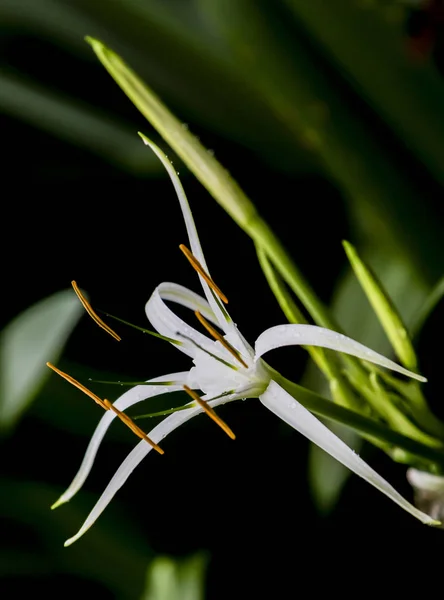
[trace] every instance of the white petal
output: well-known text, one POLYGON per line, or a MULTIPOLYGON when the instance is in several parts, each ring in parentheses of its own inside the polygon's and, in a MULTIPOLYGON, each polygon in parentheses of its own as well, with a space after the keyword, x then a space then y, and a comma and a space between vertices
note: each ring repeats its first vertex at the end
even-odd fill
MULTIPOLYGON (((93 524, 113 498, 116 493, 124 484, 132 472, 144 458, 148 455, 152 448, 148 443, 142 440, 137 445, 130 453, 121 465, 115 474, 77 534, 65 542, 65 546, 70 545, 82 536, 93 524)), ((197 406, 170 415, 159 424, 148 434, 151 439, 157 443, 161 442, 165 437, 181 425, 193 417, 202 412, 201 407, 197 406)), ((208 403, 213 407, 232 401, 237 398, 231 396, 227 396, 208 403)), ((159 484, 151 486, 155 490, 159 488, 159 484)))
POLYGON ((215 325, 219 324, 211 308, 206 299, 186 287, 174 283, 166 282, 159 285, 158 289, 162 299, 167 301, 171 301, 181 305, 193 311, 198 310, 204 317, 215 325))
POLYGON ((420 511, 401 496, 393 487, 368 465, 338 437, 289 394, 278 384, 272 380, 265 392, 260 398, 262 404, 287 423, 351 470, 360 476, 390 498, 405 510, 424 523, 432 525, 439 524, 428 515, 420 511))
MULTIPOLYGON (((109 410, 104 413, 90 441, 78 472, 68 488, 57 501, 53 504, 52 508, 56 508, 62 504, 68 502, 79 490, 82 486, 90 472, 99 448, 104 436, 110 425, 117 415, 113 411, 109 410)), ((181 390, 183 385, 188 382, 188 372, 180 372, 148 380, 154 382, 170 381, 177 383, 167 386, 151 386, 139 385, 132 388, 120 396, 113 404, 121 411, 124 411, 131 406, 147 399, 163 394, 181 390)))
POLYGON ((173 283, 164 282, 157 287, 148 301, 145 308, 146 314, 153 327, 162 335, 176 339, 182 342, 182 346, 177 347, 182 351, 193 358, 195 357, 196 349, 196 344, 212 352, 214 351, 214 342, 210 339, 186 323, 176 315, 164 302, 164 298, 169 298, 194 310, 205 309, 207 316, 212 316, 211 320, 214 322, 214 317, 204 299, 186 288, 173 283))
POLYGON ((414 489, 429 492, 444 494, 444 476, 434 474, 427 472, 421 471, 413 468, 407 469, 407 479, 414 489))
POLYGON ((403 374, 422 382, 426 381, 425 378, 406 369, 360 343, 342 334, 315 325, 299 324, 291 324, 272 327, 262 333, 256 341, 255 348, 255 360, 270 350, 284 346, 297 345, 319 346, 348 354, 403 374))
POLYGON ((444 477, 442 476, 422 471, 410 467, 407 472, 407 479, 414 489, 415 495, 415 502, 417 506, 425 511, 432 517, 443 522, 444 520, 444 477))
MULTIPOLYGON (((202 249, 193 217, 186 195, 180 180, 174 167, 167 157, 160 148, 145 136, 143 134, 139 134, 145 144, 151 148, 161 161, 166 169, 176 191, 185 223, 192 253, 209 276, 210 274, 202 249)), ((219 325, 226 334, 230 332, 238 337, 243 346, 245 341, 243 337, 238 331, 230 316, 223 305, 213 294, 205 280, 199 275, 200 281, 206 297, 219 325)), ((245 352, 251 354, 249 345, 247 344, 244 349, 245 352)))
MULTIPOLYGON (((209 274, 209 272, 202 249, 190 207, 184 190, 180 180, 174 167, 167 157, 159 147, 147 138, 145 136, 141 136, 145 144, 149 146, 162 162, 174 186, 181 208, 192 252, 195 257, 200 263, 205 271, 209 274)), ((213 296, 208 285, 203 278, 199 275, 200 280, 206 297, 221 327, 226 331, 227 321, 213 296)))

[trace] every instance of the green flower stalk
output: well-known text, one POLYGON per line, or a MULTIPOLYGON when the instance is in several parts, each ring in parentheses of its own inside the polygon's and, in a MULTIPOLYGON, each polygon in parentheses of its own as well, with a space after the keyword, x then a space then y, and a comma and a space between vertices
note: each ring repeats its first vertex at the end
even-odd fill
MULTIPOLYGON (((127 408, 154 396, 180 390, 186 390, 194 401, 166 417, 146 436, 136 428, 135 432, 143 438, 124 460, 77 534, 66 541, 65 545, 70 545, 85 533, 94 523, 132 472, 153 448, 157 449, 162 440, 185 422, 205 411, 231 438, 235 437, 231 429, 216 415, 214 408, 224 404, 246 398, 259 398, 262 405, 383 493, 409 513, 425 524, 438 525, 438 521, 413 506, 304 406, 311 397, 303 388, 286 380, 261 358, 272 349, 292 345, 306 345, 325 348, 350 355, 421 381, 425 379, 344 335, 322 327, 306 324, 279 325, 266 330, 258 337, 253 348, 245 339, 225 308, 226 299, 210 276, 189 205, 176 171, 163 152, 144 136, 140 137, 154 151, 165 167, 176 190, 185 223, 191 250, 183 249, 199 276, 205 298, 179 285, 172 283, 161 283, 154 291, 146 306, 147 317, 159 336, 190 357, 193 364, 189 371, 169 374, 136 386, 125 393, 112 404, 92 395, 97 402, 107 409, 93 435, 78 473, 67 490, 55 504, 53 508, 70 500, 83 484, 91 469, 101 442, 113 419, 117 416, 134 430, 131 420, 122 416, 127 408), (194 311, 212 338, 202 334, 179 318, 167 305, 165 301, 174 302, 194 311), (204 394, 201 398, 195 390, 200 390, 204 394), (215 328, 222 330, 222 336, 215 328)), ((355 418, 365 424, 367 419, 326 401, 324 416, 328 416, 329 407, 336 408, 336 417, 343 415, 342 422, 355 418)), ((318 413, 322 413, 322 402, 317 402, 318 413)))

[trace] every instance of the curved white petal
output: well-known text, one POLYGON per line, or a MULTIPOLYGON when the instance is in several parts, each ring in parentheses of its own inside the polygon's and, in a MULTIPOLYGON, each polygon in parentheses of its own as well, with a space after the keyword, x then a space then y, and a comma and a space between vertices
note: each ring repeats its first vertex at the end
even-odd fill
MULTIPOLYGON (((415 493, 415 504, 420 508, 426 511, 432 517, 439 520, 444 521, 444 477, 442 476, 422 471, 410 467, 407 471, 407 479, 413 488, 415 493)), ((444 528, 443 523, 440 527, 444 528)))
MULTIPOLYGON (((113 411, 109 410, 104 413, 90 441, 78 472, 68 488, 57 501, 53 504, 52 508, 56 508, 62 504, 68 502, 79 490, 82 486, 90 472, 99 448, 104 436, 110 425, 117 415, 113 411)), ((154 386, 138 385, 125 392, 113 403, 120 411, 124 411, 131 406, 149 398, 168 393, 181 390, 184 384, 188 384, 188 372, 179 372, 155 378, 147 381, 156 382, 175 382, 171 385, 165 386, 154 386)))
POLYGON ((272 380, 265 392, 260 397, 261 403, 287 423, 352 471, 360 476, 375 487, 408 512, 425 524, 434 525, 440 524, 428 515, 417 509, 400 495, 394 488, 366 463, 339 438, 278 384, 272 380))
POLYGON ((423 382, 427 381, 425 378, 406 369, 360 343, 344 335, 325 328, 306 324, 287 324, 273 327, 263 332, 256 341, 255 348, 255 360, 270 350, 281 347, 293 345, 319 346, 348 354, 400 373, 423 382))
POLYGON ((197 310, 209 321, 218 326, 218 322, 211 308, 206 299, 189 289, 181 285, 169 282, 164 282, 157 287, 163 300, 170 301, 181 305, 193 311, 197 310))
MULTIPOLYGON (((149 146, 162 162, 172 182, 178 197, 186 228, 192 252, 208 275, 210 274, 202 249, 195 224, 187 197, 177 173, 172 164, 160 148, 145 136, 143 134, 139 134, 145 144, 149 146)), ((243 346, 245 341, 225 308, 220 301, 213 293, 204 279, 199 274, 199 278, 206 297, 219 325, 225 333, 232 333, 238 337, 243 346)), ((252 356, 248 343, 245 347, 245 351, 252 356)))
MULTIPOLYGON (((175 168, 161 149, 145 136, 141 135, 142 139, 145 144, 149 146, 162 162, 173 184, 179 201, 185 224, 191 248, 193 254, 208 274, 209 272, 202 249, 188 200, 175 168)), ((227 327, 227 319, 223 314, 208 285, 203 278, 199 275, 200 280, 206 297, 217 319, 219 324, 225 331, 227 327)))
POLYGON ((423 471, 413 468, 409 468, 406 475, 409 482, 414 489, 428 492, 444 494, 444 478, 442 475, 438 475, 423 471))
MULTIPOLYGON (((156 288, 145 306, 145 311, 148 319, 152 325, 160 334, 180 341, 182 345, 177 347, 189 356, 194 358, 196 354, 196 347, 200 346, 211 352, 214 352, 214 341, 202 334, 178 317, 167 305, 164 300, 164 297, 172 297, 172 293, 175 292, 175 301, 197 311, 205 306, 203 299, 184 287, 168 282, 164 282, 156 288), (180 288, 180 295, 177 293, 180 288)), ((206 310, 209 311, 208 305, 206 310)), ((214 320, 214 316, 210 320, 214 320)))
MULTIPOLYGON (((120 466, 77 534, 66 541, 65 546, 70 545, 82 536, 93 524, 113 498, 116 493, 124 484, 132 472, 144 458, 148 455, 152 448, 148 443, 142 440, 135 447, 120 466)), ((166 418, 151 431, 148 434, 151 439, 157 443, 161 442, 165 437, 181 425, 203 411, 198 405, 189 409, 174 413, 166 418)), ((231 396, 226 396, 209 402, 212 407, 224 404, 238 398, 231 396)))

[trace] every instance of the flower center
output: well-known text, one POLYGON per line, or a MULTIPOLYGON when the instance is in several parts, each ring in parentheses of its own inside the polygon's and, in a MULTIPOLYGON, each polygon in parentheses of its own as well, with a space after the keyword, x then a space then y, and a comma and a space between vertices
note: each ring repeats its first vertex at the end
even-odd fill
POLYGON ((236 341, 233 334, 228 334, 222 338, 239 354, 245 367, 236 363, 232 353, 218 340, 213 342, 215 351, 214 356, 197 348, 194 360, 194 367, 190 370, 189 377, 190 387, 198 388, 207 395, 216 396, 230 392, 243 397, 255 397, 262 393, 268 385, 270 378, 262 361, 253 362, 250 357, 242 356, 236 346, 236 341), (224 360, 218 360, 216 356, 221 356, 224 360))

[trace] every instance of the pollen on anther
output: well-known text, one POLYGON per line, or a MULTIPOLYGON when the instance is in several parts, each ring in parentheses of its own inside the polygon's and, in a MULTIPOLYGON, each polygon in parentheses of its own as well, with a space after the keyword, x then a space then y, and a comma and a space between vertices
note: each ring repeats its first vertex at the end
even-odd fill
POLYGON ((80 301, 88 314, 93 320, 97 324, 116 340, 121 342, 121 337, 102 320, 93 309, 90 304, 80 290, 76 282, 74 279, 71 283, 74 290, 80 301))
POLYGON ((92 392, 82 384, 47 361, 46 365, 70 383, 79 389, 91 398, 105 410, 110 410, 116 414, 123 423, 133 431, 139 438, 143 439, 147 442, 160 454, 164 454, 164 451, 153 441, 146 435, 140 427, 138 427, 130 417, 118 409, 107 399, 102 399, 92 392))
POLYGON ((204 411, 230 438, 234 440, 236 436, 229 426, 221 419, 210 405, 198 395, 195 391, 191 390, 188 386, 184 385, 183 388, 184 390, 204 411))
POLYGON ((179 248, 180 248, 192 266, 206 282, 209 286, 220 299, 223 303, 228 304, 228 300, 226 296, 216 284, 210 276, 204 269, 200 263, 195 257, 192 253, 184 244, 180 244, 179 248))
POLYGON ((107 409, 113 411, 124 424, 136 435, 140 438, 144 440, 155 449, 158 453, 162 455, 164 454, 164 450, 150 438, 149 438, 141 428, 137 426, 135 422, 127 415, 123 412, 116 408, 110 401, 105 399, 104 403, 107 409))
POLYGON ((71 376, 57 368, 49 362, 47 362, 46 365, 55 372, 67 381, 87 395, 103 408, 108 411, 108 408, 103 400, 71 376))

